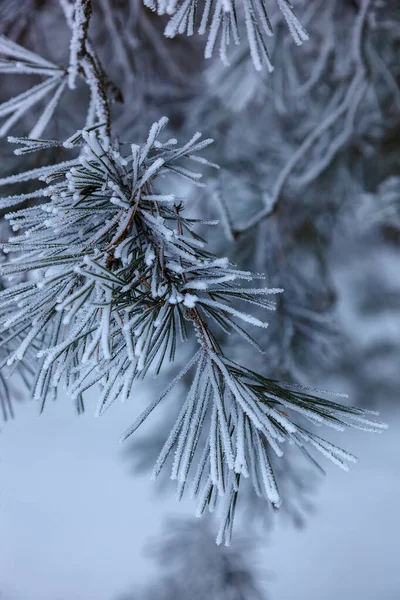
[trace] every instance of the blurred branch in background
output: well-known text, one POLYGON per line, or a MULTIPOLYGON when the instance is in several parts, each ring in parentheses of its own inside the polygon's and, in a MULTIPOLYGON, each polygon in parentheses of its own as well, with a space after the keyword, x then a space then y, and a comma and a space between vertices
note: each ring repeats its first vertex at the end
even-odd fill
POLYGON ((265 591, 267 570, 260 568, 257 553, 257 540, 254 536, 243 535, 236 538, 234 548, 219 547, 215 546, 215 536, 211 524, 189 520, 170 519, 166 524, 161 541, 150 547, 151 556, 158 564, 156 582, 130 594, 123 595, 117 600, 202 600, 268 600, 269 597, 265 591))

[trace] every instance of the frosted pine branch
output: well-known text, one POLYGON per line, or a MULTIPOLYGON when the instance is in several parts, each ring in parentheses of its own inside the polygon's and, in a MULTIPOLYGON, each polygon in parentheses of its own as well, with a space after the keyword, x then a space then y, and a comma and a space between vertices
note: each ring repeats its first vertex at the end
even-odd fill
POLYGON ((117 97, 120 93, 107 77, 88 37, 88 32, 92 10, 90 0, 80 0, 73 2, 63 1, 62 6, 65 13, 67 24, 71 27, 70 57, 68 70, 61 67, 22 47, 0 34, 0 74, 39 75, 46 78, 42 82, 0 104, 0 119, 7 118, 0 127, 0 136, 4 136, 19 122, 22 117, 38 104, 46 101, 45 108, 28 136, 32 138, 40 138, 51 120, 67 85, 71 89, 75 89, 78 76, 86 82, 90 91, 90 99, 87 124, 101 123, 104 129, 109 132, 111 124, 109 101, 107 95, 108 89, 117 97), (51 93, 50 100, 46 99, 51 93))
MULTIPOLYGON (((384 428, 365 413, 267 379, 229 359, 218 341, 218 331, 234 332, 257 347, 257 342, 237 323, 266 328, 265 320, 243 311, 237 303, 255 305, 263 311, 275 308, 269 296, 283 291, 248 286, 263 276, 238 269, 227 260, 210 254, 196 231, 196 221, 185 217, 184 202, 173 193, 176 177, 182 177, 202 186, 200 174, 189 163, 200 164, 197 155, 212 142, 196 134, 180 148, 175 139, 161 141, 160 136, 167 123, 166 117, 152 125, 146 143, 131 145, 129 153, 123 153, 96 127, 78 132, 63 143, 66 148, 80 148, 80 155, 72 161, 36 170, 34 176, 46 185, 36 192, 37 205, 11 212, 6 217, 16 234, 2 245, 9 259, 0 272, 11 284, 0 294, 2 311, 0 318, 5 336, 14 343, 5 361, 10 368, 33 352, 39 360, 34 396, 42 405, 62 382, 79 408, 85 391, 96 383, 102 388, 97 411, 100 416, 116 399, 127 400, 135 379, 142 378, 150 371, 157 374, 166 360, 174 361, 177 348, 193 333, 200 348, 166 392, 187 373, 193 373, 191 385, 176 422, 162 450, 153 474, 157 476, 169 456, 173 454, 171 477, 177 481, 179 498, 191 477, 193 494, 198 497, 198 513, 221 506, 221 527, 217 541, 229 543, 241 476, 250 479, 257 493, 277 507, 282 502, 269 457, 270 451, 281 457, 287 444, 310 445, 344 469, 355 458, 305 429, 295 414, 315 425, 340 429, 348 425, 377 432, 384 428), (26 282, 13 285, 12 278, 22 274, 26 282)), ((22 144, 20 151, 51 147, 57 142, 12 138, 12 142, 22 144)), ((164 392, 124 435, 131 435, 166 396, 164 392)), ((15 207, 16 196, 1 199, 3 206, 15 207)))
POLYGON ((71 20, 72 34, 70 42, 70 62, 68 70, 68 84, 71 90, 76 87, 76 80, 78 73, 80 58, 84 56, 86 51, 86 41, 87 37, 91 12, 91 0, 77 0, 73 6, 73 17, 71 20))
MULTIPOLYGON (((144 0, 145 5, 154 10, 160 15, 169 14, 171 18, 165 29, 165 37, 174 37, 185 32, 189 35, 193 35, 196 24, 196 11, 201 12, 200 22, 198 26, 198 33, 208 35, 205 50, 205 58, 211 58, 219 37, 219 53, 223 63, 228 64, 227 49, 232 40, 236 45, 240 43, 238 20, 243 18, 253 63, 256 70, 262 70, 264 61, 269 71, 273 69, 267 50, 266 39, 273 35, 273 29, 266 5, 265 0, 211 0, 204 0, 200 8, 194 0, 144 0)), ((284 17, 290 32, 296 44, 300 45, 308 39, 308 35, 300 23, 289 0, 277 0, 277 4, 284 17)))
POLYGON ((117 98, 121 94, 108 78, 90 41, 88 32, 92 13, 92 0, 76 0, 72 2, 68 0, 62 0, 60 3, 65 15, 66 21, 71 30, 70 51, 70 62, 68 70, 68 84, 71 89, 75 89, 77 76, 81 74, 89 87, 91 96, 87 126, 93 125, 96 120, 104 126, 106 134, 110 134, 111 122, 110 107, 107 93, 110 89, 117 98), (93 123, 90 114, 92 107, 94 112, 93 123))
POLYGON ((5 136, 20 119, 33 107, 42 102, 51 93, 51 99, 47 103, 35 126, 30 133, 30 137, 40 137, 45 130, 58 104, 65 87, 66 74, 63 68, 22 47, 0 34, 0 73, 25 75, 30 74, 35 74, 47 77, 44 81, 0 104, 0 120, 6 118, 0 127, 0 137, 5 136))

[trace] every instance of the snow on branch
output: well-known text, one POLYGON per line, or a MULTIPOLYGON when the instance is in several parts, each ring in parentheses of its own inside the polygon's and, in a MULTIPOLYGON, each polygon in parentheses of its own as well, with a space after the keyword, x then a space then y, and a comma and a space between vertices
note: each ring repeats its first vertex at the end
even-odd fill
MULTIPOLYGON (((262 70, 264 61, 269 71, 273 71, 266 44, 266 38, 273 36, 273 28, 268 13, 265 0, 205 0, 200 8, 195 0, 144 0, 144 4, 161 15, 167 14, 171 16, 164 33, 166 37, 174 37, 185 32, 189 35, 193 35, 196 22, 196 11, 202 12, 198 29, 199 34, 208 34, 205 50, 205 58, 211 58, 219 36, 219 51, 221 59, 225 64, 229 64, 227 56, 227 48, 233 39, 235 45, 240 44, 238 17, 243 18, 253 63, 256 70, 262 70)), ((308 39, 308 34, 300 23, 289 0, 277 0, 277 4, 284 18, 296 44, 300 45, 308 39)))
POLYGON ((78 74, 79 60, 85 53, 85 48, 91 13, 91 0, 77 0, 74 4, 74 16, 72 22, 72 34, 70 42, 70 62, 68 70, 68 84, 71 90, 76 88, 76 79, 78 74))
POLYGON ((77 76, 82 75, 90 89, 91 99, 90 105, 93 104, 96 121, 102 124, 106 134, 109 134, 111 125, 110 108, 107 93, 111 88, 115 95, 121 94, 111 82, 106 75, 98 57, 90 41, 88 33, 92 11, 92 0, 59 0, 65 16, 66 21, 71 30, 70 51, 70 63, 68 69, 68 85, 70 89, 75 89, 77 76))
POLYGON ((22 47, 3 35, 0 35, 0 74, 40 75, 46 79, 24 92, 0 104, 0 120, 5 119, 0 126, 0 136, 5 136, 27 112, 50 96, 43 111, 29 135, 33 139, 40 138, 50 122, 66 88, 75 89, 78 75, 84 80, 90 89, 91 99, 88 113, 94 112, 87 124, 101 123, 105 132, 110 130, 110 111, 107 93, 110 88, 117 95, 117 90, 106 76, 98 58, 88 38, 88 31, 92 9, 90 0, 78 0, 72 3, 65 0, 61 4, 72 32, 70 44, 70 63, 67 70, 22 47))
MULTIPOLYGON (((34 171, 37 178, 47 186, 37 194, 37 205, 11 212, 6 217, 15 233, 2 247, 10 259, 1 266, 0 274, 12 283, 0 295, 0 320, 4 335, 14 343, 5 360, 9 368, 33 352, 38 360, 34 397, 43 405, 63 381, 70 397, 81 407, 83 393, 94 384, 102 386, 96 414, 102 415, 116 399, 128 400, 134 381, 150 372, 158 374, 165 361, 174 361, 178 347, 191 335, 197 340, 198 350, 167 389, 142 414, 123 437, 134 432, 185 374, 192 374, 192 382, 175 423, 152 472, 155 477, 172 455, 171 477, 177 481, 180 498, 189 479, 198 502, 198 513, 220 507, 221 525, 217 541, 229 544, 241 477, 249 478, 258 494, 277 508, 282 501, 270 458, 271 451, 281 458, 287 445, 310 446, 344 469, 355 457, 308 431, 301 420, 341 430, 348 426, 379 432, 386 426, 372 420, 366 411, 344 406, 295 387, 270 380, 230 360, 218 342, 218 331, 233 332, 258 345, 238 323, 265 328, 266 321, 241 310, 245 302, 270 311, 275 306, 268 297, 283 291, 254 286, 263 276, 238 269, 226 259, 212 255, 196 232, 196 222, 185 217, 184 202, 173 193, 176 177, 188 179, 195 185, 201 185, 201 174, 190 166, 199 164, 198 155, 213 141, 196 134, 180 148, 174 140, 161 141, 160 137, 168 121, 165 117, 152 125, 146 143, 132 144, 124 154, 98 126, 77 132, 64 143, 65 148, 80 147, 80 155, 71 161, 34 171), (13 277, 22 275, 29 283, 13 284, 13 277)), ((12 138, 26 147, 46 142, 12 138)), ((14 207, 15 195, 1 201, 14 207)))

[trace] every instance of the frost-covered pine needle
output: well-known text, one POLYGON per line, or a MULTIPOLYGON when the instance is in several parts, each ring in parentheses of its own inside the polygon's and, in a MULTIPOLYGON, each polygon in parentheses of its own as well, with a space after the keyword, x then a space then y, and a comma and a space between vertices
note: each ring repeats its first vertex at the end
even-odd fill
MULTIPOLYGON (((199 503, 198 510, 221 508, 221 528, 217 541, 229 543, 241 477, 248 479, 258 495, 277 507, 282 501, 270 458, 271 452, 281 458, 288 443, 311 447, 343 468, 355 458, 307 430, 299 418, 311 423, 339 429, 349 426, 379 431, 385 428, 361 410, 344 406, 300 388, 270 380, 230 360, 218 342, 218 330, 235 333, 259 348, 257 343, 241 325, 266 328, 266 321, 243 310, 245 303, 264 312, 275 308, 269 297, 281 293, 282 289, 255 287, 260 275, 238 269, 226 259, 212 255, 196 234, 195 222, 185 216, 185 202, 170 191, 177 177, 189 178, 196 185, 201 174, 187 167, 212 141, 196 134, 181 147, 162 141, 162 133, 168 122, 165 117, 152 125, 146 143, 130 145, 124 155, 98 125, 70 136, 63 146, 80 149, 77 158, 1 180, 3 185, 36 179, 43 185, 32 196, 37 204, 11 212, 6 216, 15 233, 2 245, 9 258, 1 267, 1 274, 10 283, 0 294, 2 335, 13 343, 3 349, 8 366, 23 361, 27 354, 36 356, 37 368, 34 396, 43 405, 63 380, 68 393, 76 403, 94 383, 101 386, 97 412, 100 416, 116 399, 127 400, 134 380, 143 378, 149 371, 157 374, 166 361, 174 361, 177 348, 191 333, 200 347, 165 392, 146 409, 124 436, 130 436, 184 376, 190 375, 192 381, 174 426, 161 451, 152 475, 157 476, 172 457, 171 478, 177 481, 179 499, 189 483, 199 503), (12 283, 14 275, 23 276, 28 283, 12 283)), ((41 150, 55 146, 55 141, 10 138, 25 151, 41 150)), ((19 202, 31 197, 31 193, 2 198, 1 205, 13 209, 19 202)))
MULTIPOLYGON (((196 0, 144 0, 144 4, 154 10, 160 15, 166 14, 171 15, 164 32, 166 37, 174 37, 185 32, 189 37, 194 31, 196 10, 200 12, 198 30, 199 34, 207 34, 207 41, 205 47, 205 57, 210 59, 219 38, 219 54, 223 63, 228 66, 227 47, 232 41, 236 44, 240 44, 238 25, 237 20, 243 20, 247 36, 250 53, 255 69, 259 71, 263 69, 264 64, 270 72, 272 68, 265 39, 273 35, 272 25, 268 15, 268 9, 266 0, 205 0, 201 9, 196 0)), ((308 34, 299 22, 291 3, 287 0, 276 0, 278 6, 296 44, 300 45, 308 39, 308 34)))

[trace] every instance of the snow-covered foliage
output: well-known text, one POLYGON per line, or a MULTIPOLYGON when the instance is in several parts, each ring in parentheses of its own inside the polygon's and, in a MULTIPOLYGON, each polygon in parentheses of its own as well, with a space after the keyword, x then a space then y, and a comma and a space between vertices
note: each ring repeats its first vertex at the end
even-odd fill
POLYGON ((60 67, 17 44, 3 35, 0 35, 0 73, 25 75, 30 74, 44 76, 44 81, 0 104, 0 120, 8 117, 2 124, 0 128, 0 137, 5 136, 27 111, 47 97, 51 93, 52 95, 41 115, 29 135, 32 138, 40 137, 51 119, 65 87, 65 71, 60 67))
POLYGON ((261 368, 289 379, 302 380, 318 366, 340 360, 344 342, 340 337, 340 324, 334 321, 337 296, 342 292, 333 285, 329 253, 334 233, 344 214, 356 209, 361 194, 366 192, 371 201, 370 215, 360 214, 360 220, 370 226, 373 211, 376 219, 389 209, 382 206, 388 196, 374 192, 381 179, 397 170, 395 157, 398 150, 398 123, 400 111, 398 82, 400 74, 397 57, 399 12, 393 3, 360 2, 359 9, 351 2, 315 2, 302 19, 312 39, 299 50, 290 43, 281 18, 270 47, 271 58, 276 67, 273 75, 259 76, 249 65, 249 51, 244 42, 237 51, 230 67, 224 67, 215 60, 207 71, 207 92, 197 102, 191 125, 201 119, 204 129, 219 142, 209 151, 221 168, 215 175, 213 201, 224 224, 225 239, 219 247, 229 246, 235 260, 266 274, 269 286, 284 288, 285 292, 277 300, 277 315, 257 339, 266 347, 268 359, 261 368), (382 147, 387 138, 394 147, 389 165, 387 149, 382 147), (243 135, 243 131, 251 131, 251 136, 243 135))
MULTIPOLYGON (((326 399, 327 394, 303 385, 297 340, 307 340, 311 360, 329 353, 333 295, 324 259, 330 240, 333 215, 337 213, 338 198, 331 198, 331 183, 341 201, 359 187, 346 153, 355 148, 363 157, 369 153, 373 136, 383 138, 386 125, 382 109, 399 104, 395 61, 385 70, 374 46, 385 28, 380 9, 367 0, 354 7, 318 2, 306 12, 305 23, 319 42, 303 53, 288 42, 286 23, 298 44, 307 37, 286 0, 280 0, 267 18, 265 2, 205 2, 201 8, 200 32, 209 32, 205 55, 210 57, 219 34, 221 59, 226 63, 228 42, 237 40, 242 16, 249 40, 235 52, 231 67, 214 63, 203 80, 207 90, 195 103, 193 77, 173 67, 175 54, 168 55, 168 71, 180 84, 137 91, 142 78, 131 55, 137 42, 149 49, 148 72, 158 74, 165 45, 157 46, 151 14, 104 0, 97 16, 102 23, 92 37, 92 3, 88 0, 59 0, 70 37, 67 68, 59 67, 2 35, 0 72, 45 77, 45 80, 0 104, 3 136, 50 91, 52 96, 27 137, 11 137, 22 169, 26 154, 51 157, 46 165, 3 175, 0 186, 19 186, 15 193, 0 198, 0 206, 15 235, 1 242, 6 258, 1 267, 5 288, 0 294, 1 348, 3 373, 27 363, 35 367, 33 394, 42 407, 62 384, 81 411, 85 391, 97 383, 101 388, 97 413, 102 414, 117 399, 128 400, 134 381, 165 370, 165 362, 178 362, 179 373, 125 433, 128 438, 179 383, 188 383, 171 430, 166 436, 152 474, 156 478, 168 461, 179 499, 188 485, 198 501, 197 513, 220 508, 219 542, 230 542, 240 482, 248 478, 256 495, 278 508, 282 501, 274 466, 290 444, 312 459, 308 449, 316 450, 344 469, 355 457, 314 434, 315 425, 342 430, 348 426, 374 431, 385 429, 364 411, 326 399), (53 119, 63 92, 80 95, 78 83, 86 86, 87 107, 75 133, 78 110, 62 124, 63 138, 40 139, 53 119), (143 143, 135 135, 145 127, 147 95, 153 94, 152 113, 160 96, 174 104, 170 133, 190 140, 182 145, 162 132, 169 120, 157 119, 143 143), (272 33, 272 23, 276 32, 270 54, 277 71, 267 79, 248 67, 250 56, 258 71, 264 58, 271 69, 264 38, 272 33), (113 56, 100 59, 92 39, 99 40, 104 28, 119 50, 113 56), (124 16, 138 13, 134 27, 123 39, 124 16), (113 104, 123 99, 117 86, 127 72, 123 110, 113 104), (196 132, 200 127, 218 140, 213 147, 196 132), (195 165, 206 169, 210 185, 204 185, 195 165), (266 310, 271 311, 273 326, 267 329, 266 310), (216 226, 215 211, 223 224, 215 236, 216 226), (378 95, 376 82, 379 77, 385 81, 378 95)), ((165 34, 194 33, 195 1, 153 3, 150 8, 171 16, 165 34)), ((390 30, 383 51, 391 60, 398 33, 390 30)))
MULTIPOLYGON (((201 12, 198 28, 198 33, 203 34, 207 33, 207 41, 205 49, 205 57, 210 58, 213 53, 218 37, 220 41, 219 53, 223 63, 228 64, 227 49, 232 40, 235 44, 240 44, 238 17, 244 21, 248 42, 253 63, 256 70, 262 70, 264 61, 269 71, 273 69, 268 53, 266 38, 273 36, 273 28, 264 0, 243 0, 239 3, 234 0, 205 0, 199 8, 195 0, 145 0, 145 5, 162 15, 167 14, 172 16, 165 29, 165 36, 170 37, 184 33, 190 36, 195 34, 197 11, 201 12)), ((308 39, 308 35, 297 18, 289 0, 277 0, 277 4, 297 45, 301 45, 304 41, 308 39)))
MULTIPOLYGON (((275 308, 268 297, 283 290, 242 286, 240 282, 260 279, 258 275, 236 269, 227 259, 211 255, 194 230, 196 222, 184 216, 184 201, 164 189, 171 175, 186 178, 199 185, 200 174, 186 167, 187 160, 207 165, 208 161, 198 154, 212 142, 196 134, 180 148, 175 139, 160 140, 160 135, 168 120, 164 118, 154 124, 144 145, 132 144, 128 155, 118 148, 96 128, 79 132, 64 142, 66 148, 82 147, 77 159, 3 179, 2 185, 35 178, 48 184, 27 196, 37 198, 37 205, 5 215, 16 234, 1 246, 10 256, 0 273, 11 282, 1 294, 3 330, 8 337, 19 342, 7 358, 8 367, 23 359, 32 350, 40 360, 33 396, 41 402, 64 381, 69 394, 80 408, 83 392, 95 383, 102 385, 97 414, 102 414, 116 399, 127 400, 135 378, 143 378, 152 366, 158 374, 165 359, 174 360, 177 343, 186 341, 189 323, 200 347, 161 396, 152 403, 125 434, 125 438, 132 434, 186 373, 192 372, 192 383, 175 423, 152 472, 157 476, 171 452, 175 452, 171 475, 178 483, 178 497, 182 496, 189 477, 193 477, 192 492, 198 499, 198 514, 221 503, 221 526, 217 540, 229 544, 240 477, 250 478, 257 494, 279 507, 281 499, 268 455, 272 451, 282 457, 284 444, 310 445, 344 469, 355 457, 328 443, 292 419, 297 413, 315 425, 326 425, 342 431, 346 425, 379 432, 384 426, 371 420, 363 412, 311 395, 308 391, 267 379, 227 358, 212 330, 233 331, 263 351, 236 320, 265 329, 268 323, 231 305, 239 300, 269 310, 275 308), (13 276, 30 274, 23 283, 12 284, 13 276), (208 433, 198 448, 203 429, 208 433)), ((52 146, 57 142, 9 138, 22 146, 15 151, 20 154, 52 146)), ((2 207, 12 207, 26 199, 25 195, 3 197, 2 207)))

